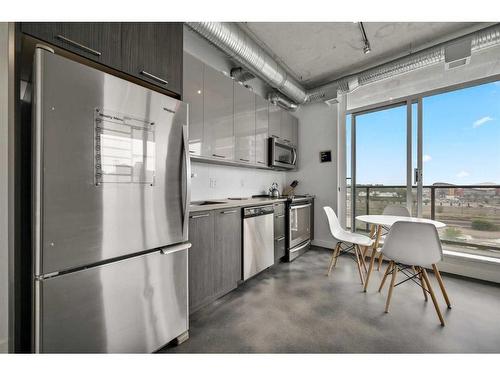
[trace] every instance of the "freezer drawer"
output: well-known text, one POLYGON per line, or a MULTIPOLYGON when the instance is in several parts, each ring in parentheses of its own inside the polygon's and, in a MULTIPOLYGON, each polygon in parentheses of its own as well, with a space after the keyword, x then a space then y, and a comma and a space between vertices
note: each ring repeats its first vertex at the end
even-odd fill
POLYGON ((188 281, 187 268, 188 250, 185 248, 169 254, 163 254, 159 251, 96 267, 62 275, 36 282, 36 298, 39 302, 35 320, 36 330, 35 337, 36 351, 48 353, 74 352, 145 353, 154 351, 188 330, 188 281))

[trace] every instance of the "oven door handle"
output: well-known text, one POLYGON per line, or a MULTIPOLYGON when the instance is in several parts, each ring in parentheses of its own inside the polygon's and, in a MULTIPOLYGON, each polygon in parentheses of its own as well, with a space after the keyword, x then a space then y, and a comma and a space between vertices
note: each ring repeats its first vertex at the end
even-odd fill
POLYGON ((296 209, 299 209, 309 207, 313 204, 309 203, 308 204, 300 205, 292 206, 291 205, 290 210, 296 209))
POLYGON ((292 253, 296 252, 310 245, 311 244, 311 240, 308 240, 307 242, 300 246, 296 248, 295 248, 288 250, 292 253))
POLYGON ((293 160, 292 165, 295 166, 296 164, 297 156, 297 152, 295 146, 293 149, 292 147, 293 156, 293 160))

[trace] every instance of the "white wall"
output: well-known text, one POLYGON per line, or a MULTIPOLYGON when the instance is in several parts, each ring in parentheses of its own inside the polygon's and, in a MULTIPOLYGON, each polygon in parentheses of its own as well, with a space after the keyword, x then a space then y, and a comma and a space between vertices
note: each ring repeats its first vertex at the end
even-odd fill
POLYGON ((315 220, 314 240, 313 244, 326 247, 332 247, 336 244, 331 236, 323 209, 327 205, 337 211, 337 111, 336 104, 330 107, 324 103, 315 103, 302 106, 295 114, 299 119, 299 135, 298 164, 299 168, 297 172, 289 172, 286 177, 288 183, 295 179, 299 181, 296 191, 297 194, 312 194, 316 196, 314 222, 315 220), (319 151, 332 150, 332 162, 326 163, 320 163, 319 151))
POLYGON ((8 297, 8 191, 8 86, 8 64, 9 60, 8 49, 8 23, 0 22, 0 353, 4 353, 8 351, 8 316, 9 312, 8 297))
POLYGON ((196 201, 210 199, 222 199, 232 197, 251 197, 252 195, 267 194, 269 188, 273 182, 277 182, 281 191, 285 180, 285 172, 280 172, 263 170, 202 163, 195 162, 191 164, 193 178, 191 180, 192 185, 191 200, 196 201))

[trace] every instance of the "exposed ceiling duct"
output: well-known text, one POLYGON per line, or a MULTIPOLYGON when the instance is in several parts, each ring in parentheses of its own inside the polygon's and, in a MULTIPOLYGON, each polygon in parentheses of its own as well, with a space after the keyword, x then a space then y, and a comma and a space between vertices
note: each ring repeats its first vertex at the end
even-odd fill
POLYGON ((277 92, 270 92, 268 95, 267 99, 272 103, 281 107, 285 109, 295 111, 298 107, 299 106, 288 99, 288 98, 277 92))
POLYGON ((357 77, 359 86, 364 85, 411 71, 445 61, 445 47, 459 44, 464 41, 469 41, 471 44, 471 51, 476 52, 485 48, 500 44, 500 25, 495 25, 464 36, 435 46, 379 66, 340 79, 308 91, 308 102, 323 100, 327 100, 332 98, 333 91, 337 90, 344 93, 350 91, 349 82, 353 77, 357 77))
POLYGON ((294 79, 288 75, 284 68, 278 63, 241 29, 236 23, 220 22, 190 22, 186 24, 227 54, 242 64, 253 73, 261 78, 274 88, 281 92, 296 103, 300 104, 305 102, 307 98, 306 92, 302 86, 294 79))
POLYGON ((301 84, 288 74, 284 68, 265 51, 235 23, 209 22, 187 23, 192 29, 223 51, 232 58, 240 62, 244 67, 263 80, 282 94, 274 92, 270 93, 268 99, 288 109, 295 109, 299 105, 307 102, 326 101, 336 97, 338 92, 349 92, 355 79, 360 86, 445 61, 445 47, 469 38, 471 45, 471 51, 475 52, 484 48, 500 44, 500 25, 495 25, 456 39, 421 51, 382 65, 334 81, 310 90, 305 90, 301 84))

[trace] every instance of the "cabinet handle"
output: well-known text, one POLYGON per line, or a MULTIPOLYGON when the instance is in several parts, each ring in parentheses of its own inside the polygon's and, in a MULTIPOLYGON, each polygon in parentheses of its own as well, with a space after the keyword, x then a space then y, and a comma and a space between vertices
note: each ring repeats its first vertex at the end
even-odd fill
POLYGON ((189 150, 189 153, 195 153, 197 151, 189 150))
POLYGON ((278 215, 275 217, 279 218, 283 218, 286 216, 284 215, 278 215))
POLYGON ((144 70, 143 70, 139 72, 141 73, 140 74, 145 76, 162 84, 167 85, 168 83, 168 81, 163 79, 148 72, 144 70))
POLYGON ((245 159, 241 158, 238 160, 246 162, 250 162, 250 160, 249 159, 245 159))
POLYGON ((67 38, 61 35, 56 35, 56 39, 58 39, 67 43, 71 45, 87 52, 96 56, 101 56, 101 52, 98 51, 88 47, 84 45, 67 38))
POLYGON ((212 154, 212 156, 219 158, 226 158, 226 156, 216 154, 212 154))
POLYGON ((262 164, 266 164, 266 163, 261 161, 257 161, 257 163, 262 164))
POLYGON ((236 210, 232 210, 230 211, 222 211, 221 214, 230 214, 235 213, 238 211, 236 210))
POLYGON ((209 216, 208 212, 207 214, 195 215, 189 217, 193 219, 207 217, 209 216))
POLYGON ((283 236, 275 240, 278 242, 280 242, 284 240, 285 238, 285 236, 283 236))

